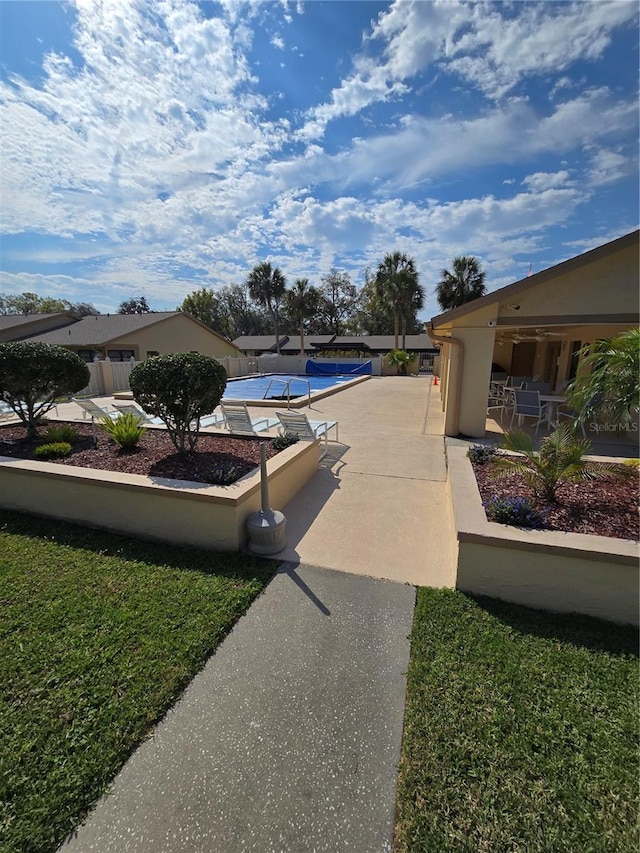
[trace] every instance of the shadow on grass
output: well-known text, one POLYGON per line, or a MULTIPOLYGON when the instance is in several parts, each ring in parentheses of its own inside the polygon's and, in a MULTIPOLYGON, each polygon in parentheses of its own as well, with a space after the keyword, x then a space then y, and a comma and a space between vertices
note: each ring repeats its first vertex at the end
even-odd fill
POLYGON ((639 656, 639 632, 636 627, 616 624, 578 613, 555 613, 536 609, 485 596, 461 593, 491 615, 522 634, 527 634, 546 639, 550 639, 595 651, 602 651, 610 654, 639 656))
POLYGON ((248 579, 257 578, 266 583, 275 572, 279 562, 244 553, 218 552, 133 538, 116 533, 34 515, 29 515, 0 508, 0 532, 23 535, 44 540, 108 557, 114 557, 126 560, 186 571, 193 571, 236 579, 248 579))

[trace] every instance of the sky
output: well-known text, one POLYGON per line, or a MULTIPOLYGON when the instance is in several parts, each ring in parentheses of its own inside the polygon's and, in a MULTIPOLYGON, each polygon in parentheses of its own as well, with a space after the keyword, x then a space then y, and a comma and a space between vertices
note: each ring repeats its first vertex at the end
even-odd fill
POLYGON ((282 269, 289 287, 302 276, 315 284, 334 267, 360 287, 387 252, 402 251, 414 258, 426 296, 422 319, 441 313, 434 295, 441 271, 458 255, 476 255, 486 272, 489 292, 547 267, 637 229, 639 220, 638 131, 639 2, 600 0, 593 2, 359 2, 189 2, 185 0, 77 0, 73 2, 0 1, 0 293, 26 292, 91 303, 103 313, 113 312, 124 299, 145 295, 152 310, 174 310, 192 290, 244 282, 253 266, 266 260, 282 269))

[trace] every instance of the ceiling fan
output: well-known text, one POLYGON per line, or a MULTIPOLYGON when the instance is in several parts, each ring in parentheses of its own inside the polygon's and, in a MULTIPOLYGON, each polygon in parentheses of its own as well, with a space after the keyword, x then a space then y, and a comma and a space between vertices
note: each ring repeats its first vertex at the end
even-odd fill
POLYGON ((512 338, 514 343, 519 343, 523 341, 531 341, 544 342, 549 337, 555 336, 562 337, 564 336, 564 332, 555 332, 544 329, 537 328, 534 330, 535 334, 520 334, 518 329, 512 338))

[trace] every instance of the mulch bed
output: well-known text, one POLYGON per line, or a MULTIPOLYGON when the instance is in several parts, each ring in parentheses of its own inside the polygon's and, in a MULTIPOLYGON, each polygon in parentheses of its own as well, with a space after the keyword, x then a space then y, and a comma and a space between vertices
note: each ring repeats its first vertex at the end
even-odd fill
MULTIPOLYGON (((178 454, 165 431, 161 429, 148 429, 135 449, 131 451, 123 451, 112 439, 96 428, 97 446, 91 424, 73 423, 79 435, 70 455, 62 459, 51 459, 47 461, 59 464, 158 477, 207 483, 216 482, 215 471, 233 466, 239 479, 260 465, 260 444, 265 443, 267 460, 279 452, 272 446, 270 438, 258 439, 201 433, 195 453, 178 454)), ((34 450, 43 443, 46 427, 39 429, 40 437, 36 439, 25 439, 25 427, 12 425, 0 428, 0 455, 17 458, 34 459, 34 450), (16 442, 7 445, 6 441, 16 442)))
POLYGON ((608 476, 600 479, 563 484, 557 491, 557 504, 544 504, 536 501, 531 490, 520 476, 510 476, 494 479, 491 463, 481 465, 472 463, 483 503, 493 497, 526 497, 542 519, 544 529, 600 535, 614 538, 636 540, 640 539, 639 506, 639 481, 638 472, 623 465, 617 466, 628 475, 623 477, 608 476))

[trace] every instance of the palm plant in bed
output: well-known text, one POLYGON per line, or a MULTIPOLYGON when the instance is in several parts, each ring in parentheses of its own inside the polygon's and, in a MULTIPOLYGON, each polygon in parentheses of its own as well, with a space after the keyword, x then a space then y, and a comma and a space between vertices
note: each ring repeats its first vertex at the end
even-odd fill
POLYGON ((567 401, 578 414, 582 422, 605 422, 620 430, 629 429, 640 408, 640 328, 633 328, 613 338, 600 341, 592 346, 588 345, 580 350, 581 359, 578 374, 566 389, 567 401))
POLYGON ((620 475, 620 469, 607 463, 593 463, 584 459, 590 448, 590 442, 586 439, 578 440, 567 425, 559 425, 551 434, 541 440, 539 451, 535 451, 532 438, 522 430, 506 431, 502 449, 518 454, 514 457, 503 454, 497 456, 493 464, 497 477, 520 475, 531 489, 537 499, 550 503, 556 502, 558 488, 565 482, 574 482, 582 480, 591 480, 603 476, 620 475))

